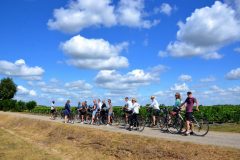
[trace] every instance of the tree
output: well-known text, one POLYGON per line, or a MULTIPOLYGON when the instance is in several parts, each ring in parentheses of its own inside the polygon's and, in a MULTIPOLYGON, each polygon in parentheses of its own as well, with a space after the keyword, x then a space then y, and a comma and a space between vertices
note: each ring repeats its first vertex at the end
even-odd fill
POLYGON ((13 98, 17 91, 17 87, 16 85, 11 78, 3 78, 2 80, 1 78, 0 87, 0 99, 4 100, 8 99, 12 99, 13 98))
POLYGON ((38 104, 34 101, 30 101, 26 103, 26 106, 28 110, 30 110, 34 109, 37 105, 38 104))
POLYGON ((25 102, 20 100, 20 101, 17 102, 16 112, 17 110, 18 112, 21 111, 19 112, 26 110, 26 103, 25 102))

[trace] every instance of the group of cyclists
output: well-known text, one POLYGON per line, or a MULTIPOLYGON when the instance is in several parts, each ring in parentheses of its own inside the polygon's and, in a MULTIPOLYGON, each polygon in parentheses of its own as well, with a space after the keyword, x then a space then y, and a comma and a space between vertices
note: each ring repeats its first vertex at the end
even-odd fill
MULTIPOLYGON (((87 104, 87 101, 81 102, 78 103, 77 110, 79 118, 82 124, 87 121, 91 124, 95 124, 96 120, 100 118, 100 122, 107 125, 108 126, 112 124, 113 118, 113 108, 112 104, 111 99, 108 99, 106 104, 105 100, 99 100, 101 99, 95 100, 94 98, 93 103, 93 105, 91 106, 87 104)), ((193 108, 196 103, 196 110, 199 111, 197 99, 192 96, 192 92, 187 92, 187 96, 186 100, 182 102, 180 93, 176 93, 175 96, 175 103, 172 111, 172 115, 182 109, 183 106, 187 107, 186 108, 185 118, 186 120, 186 128, 185 135, 187 135, 191 134, 192 130, 191 122, 193 115, 193 108)), ((129 124, 129 128, 128 128, 131 132, 132 128, 133 130, 134 122, 138 122, 139 112, 140 108, 140 104, 138 103, 136 98, 129 99, 129 97, 125 97, 125 103, 123 107, 122 108, 123 113, 124 111, 125 122, 129 124)), ((156 127, 156 117, 159 116, 160 112, 159 104, 155 96, 151 96, 150 98, 151 100, 151 104, 147 107, 151 109, 152 125, 156 127)), ((71 113, 70 100, 67 100, 63 111, 65 122, 64 120, 64 124, 69 122, 71 113)), ((56 111, 55 105, 55 101, 52 101, 51 110, 51 119, 54 119, 54 114, 56 111)))

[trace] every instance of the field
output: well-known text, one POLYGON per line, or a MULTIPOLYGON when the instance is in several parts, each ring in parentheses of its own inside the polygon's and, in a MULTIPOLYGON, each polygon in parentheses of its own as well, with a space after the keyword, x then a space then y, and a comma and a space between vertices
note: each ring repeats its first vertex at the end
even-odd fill
POLYGON ((239 149, 235 149, 205 145, 193 144, 186 142, 171 141, 160 139, 151 138, 134 135, 111 132, 95 129, 68 125, 48 122, 46 121, 36 120, 25 118, 18 118, 4 115, 0 117, 0 128, 1 126, 0 135, 0 144, 1 148, 0 153, 0 159, 8 160, 17 157, 20 159, 42 159, 96 159, 105 159, 109 160, 120 159, 180 159, 184 160, 197 159, 199 160, 204 159, 220 160, 239 159, 240 155, 239 149))

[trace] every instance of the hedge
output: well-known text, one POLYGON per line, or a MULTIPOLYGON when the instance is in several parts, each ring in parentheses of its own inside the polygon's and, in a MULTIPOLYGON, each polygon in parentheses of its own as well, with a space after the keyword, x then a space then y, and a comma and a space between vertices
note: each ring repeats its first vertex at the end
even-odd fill
MULTIPOLYGON (((195 114, 197 118, 200 114, 201 113, 211 122, 221 123, 232 122, 240 122, 240 105, 221 105, 217 106, 201 106, 199 107, 201 112, 198 112, 195 114)), ((38 106, 29 112, 32 112, 30 113, 43 114, 50 114, 50 107, 42 106, 38 106)), ((122 113, 121 107, 116 106, 116 107, 113 108, 115 116, 120 116, 122 113)), ((140 115, 144 117, 148 116, 147 115, 146 107, 141 107, 140 111, 140 115)), ((64 110, 63 109, 63 107, 56 107, 58 111, 64 110)), ((76 107, 71 107, 71 110, 76 113, 76 107)), ((171 107, 165 107, 169 110, 171 110, 173 108, 171 107)))

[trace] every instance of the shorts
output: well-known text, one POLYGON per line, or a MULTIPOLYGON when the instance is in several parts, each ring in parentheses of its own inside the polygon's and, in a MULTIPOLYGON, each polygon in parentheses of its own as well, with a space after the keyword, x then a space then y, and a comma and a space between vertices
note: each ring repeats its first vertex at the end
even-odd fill
POLYGON ((112 116, 113 114, 113 112, 109 113, 108 112, 108 116, 112 116))
POLYGON ((86 115, 86 111, 80 111, 80 115, 86 115))
POLYGON ((193 120, 192 112, 186 112, 185 117, 187 121, 192 121, 192 118, 193 120))
POLYGON ((159 116, 160 112, 160 110, 156 109, 154 109, 153 112, 153 116, 159 116))
POLYGON ((70 116, 70 112, 68 110, 64 110, 64 115, 66 116, 70 116))
POLYGON ((126 110, 125 113, 130 114, 134 113, 130 110, 126 110))
POLYGON ((92 117, 96 117, 95 116, 97 112, 97 110, 94 110, 92 113, 92 117))
POLYGON ((54 109, 50 111, 51 114, 55 113, 56 110, 54 109))

